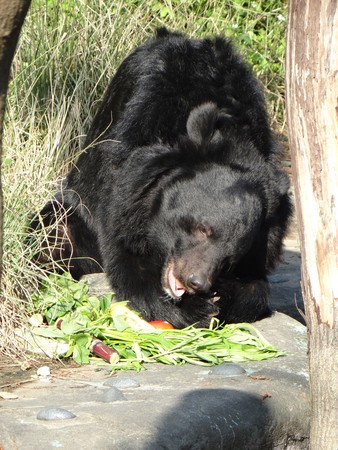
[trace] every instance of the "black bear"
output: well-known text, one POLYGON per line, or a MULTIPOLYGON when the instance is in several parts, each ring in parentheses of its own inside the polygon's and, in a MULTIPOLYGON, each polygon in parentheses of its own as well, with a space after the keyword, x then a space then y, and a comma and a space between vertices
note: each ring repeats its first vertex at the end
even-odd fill
POLYGON ((40 213, 45 226, 57 221, 58 225, 50 235, 48 245, 59 247, 51 251, 53 259, 58 259, 78 278, 85 273, 105 270, 118 300, 128 300, 130 307, 140 312, 146 320, 167 320, 178 328, 193 324, 206 327, 213 315, 225 323, 257 320, 270 314, 267 275, 279 259, 291 211, 288 177, 281 169, 261 87, 249 68, 228 40, 218 37, 210 39, 190 39, 162 28, 157 30, 155 37, 139 47, 122 62, 108 89, 88 134, 84 150, 55 197, 40 213))

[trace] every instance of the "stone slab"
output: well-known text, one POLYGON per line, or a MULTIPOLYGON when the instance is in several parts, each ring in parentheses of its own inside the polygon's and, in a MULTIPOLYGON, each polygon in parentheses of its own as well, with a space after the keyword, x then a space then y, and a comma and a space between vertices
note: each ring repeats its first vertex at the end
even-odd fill
POLYGON ((297 321, 281 313, 275 313, 272 317, 256 323, 257 327, 271 343, 286 351, 288 355, 266 361, 240 363, 245 372, 237 376, 212 375, 209 368, 194 365, 172 366, 152 364, 139 373, 133 372, 121 372, 114 374, 113 378, 130 378, 136 380, 140 387, 120 388, 127 400, 105 401, 109 387, 102 384, 112 375, 106 369, 93 365, 78 368, 52 371, 51 381, 36 380, 22 385, 14 391, 18 398, 0 401, 0 448, 26 450, 71 449, 92 450, 147 450, 222 449, 226 450, 307 449, 308 443, 309 417, 310 413, 308 384, 306 328, 297 321), (76 418, 65 420, 38 420, 37 415, 45 407, 62 408, 75 414, 76 418))

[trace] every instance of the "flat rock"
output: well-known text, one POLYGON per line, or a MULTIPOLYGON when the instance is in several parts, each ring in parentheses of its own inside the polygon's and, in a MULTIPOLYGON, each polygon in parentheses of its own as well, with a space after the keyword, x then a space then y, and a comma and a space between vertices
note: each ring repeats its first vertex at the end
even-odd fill
MULTIPOLYGON (((286 356, 264 361, 239 363, 246 373, 239 376, 209 376, 210 368, 192 365, 170 366, 159 364, 146 365, 146 370, 139 373, 132 373, 132 378, 140 384, 138 388, 123 389, 123 393, 129 401, 101 402, 102 396, 112 388, 102 385, 112 375, 104 370, 98 371, 96 365, 86 366, 84 371, 87 382, 82 381, 78 371, 72 378, 72 369, 68 369, 69 376, 59 378, 52 373, 52 382, 42 386, 37 380, 24 384, 15 390, 18 399, 1 400, 0 445, 7 450, 14 449, 36 450, 56 448, 90 450, 106 450, 114 448, 124 450, 234 449, 238 450, 285 449, 306 449, 308 445, 309 419, 310 414, 308 385, 306 329, 301 323, 281 313, 276 314, 255 324, 270 342, 286 352, 286 356), (71 420, 43 421, 36 419, 40 409, 51 407, 72 411, 76 417, 71 420)), ((113 376, 118 379, 127 377, 125 373, 119 372, 113 376)))
POLYGON ((300 267, 301 259, 299 248, 299 243, 295 236, 285 241, 285 249, 282 262, 278 265, 278 270, 273 273, 269 278, 270 279, 271 301, 272 309, 286 314, 305 324, 304 315, 304 307, 300 283, 301 273, 300 267))
POLYGON ((87 282, 88 284, 89 290, 89 294, 95 296, 100 297, 108 293, 112 292, 112 288, 111 287, 108 279, 105 273, 91 273, 93 274, 88 274, 83 276, 80 280, 87 282))

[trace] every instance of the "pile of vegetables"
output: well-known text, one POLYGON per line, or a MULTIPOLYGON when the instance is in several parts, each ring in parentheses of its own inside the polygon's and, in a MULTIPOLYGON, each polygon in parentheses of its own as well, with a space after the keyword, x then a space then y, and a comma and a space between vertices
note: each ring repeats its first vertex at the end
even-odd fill
POLYGON ((68 350, 64 357, 72 356, 75 361, 81 364, 88 363, 95 354, 110 362, 113 369, 128 369, 141 370, 144 362, 160 362, 166 364, 179 364, 188 363, 206 366, 215 365, 224 362, 237 362, 272 358, 283 354, 265 340, 263 336, 251 325, 246 323, 221 326, 216 320, 212 321, 210 328, 196 328, 191 326, 181 330, 173 329, 170 324, 155 320, 152 324, 144 321, 139 315, 127 307, 127 302, 114 302, 114 295, 110 294, 99 298, 88 295, 88 285, 83 282, 75 282, 68 273, 60 277, 53 276, 34 296, 34 317, 42 317, 37 326, 33 326, 32 331, 34 335, 57 340, 68 344, 68 350))

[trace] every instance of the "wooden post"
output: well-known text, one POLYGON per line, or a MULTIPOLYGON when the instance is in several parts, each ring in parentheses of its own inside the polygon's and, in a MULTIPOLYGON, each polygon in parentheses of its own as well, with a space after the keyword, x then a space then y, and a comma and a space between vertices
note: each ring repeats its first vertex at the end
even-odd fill
POLYGON ((312 410, 310 444, 311 450, 337 450, 338 446, 338 248, 338 7, 337 0, 289 0, 289 24, 287 40, 287 58, 286 77, 287 111, 297 218, 299 222, 302 260, 302 289, 304 298, 309 342, 309 363, 312 410))

